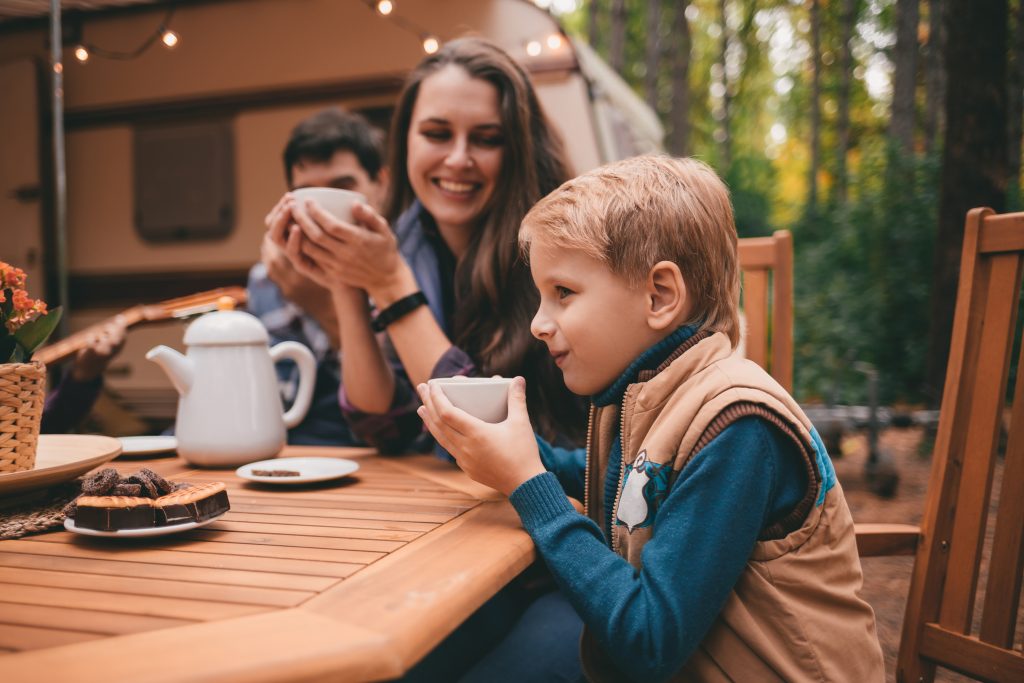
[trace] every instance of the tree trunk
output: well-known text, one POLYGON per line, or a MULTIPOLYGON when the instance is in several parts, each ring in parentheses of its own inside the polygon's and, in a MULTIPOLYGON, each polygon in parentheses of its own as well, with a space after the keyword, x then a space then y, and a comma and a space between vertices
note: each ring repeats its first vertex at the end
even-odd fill
POLYGON ((839 89, 837 95, 838 104, 836 138, 836 170, 834 192, 836 202, 845 203, 847 199, 848 173, 847 166, 847 155, 849 147, 850 127, 850 93, 853 70, 851 43, 856 25, 858 0, 844 0, 841 21, 840 72, 839 89))
POLYGON ((919 0, 897 0, 896 9, 896 44, 894 54, 894 70, 892 110, 890 124, 890 135, 906 153, 913 152, 914 132, 915 92, 917 66, 919 9, 919 0))
POLYGON ((589 44, 595 51, 600 52, 600 27, 599 29, 602 0, 589 0, 587 12, 587 33, 589 44))
POLYGON ((928 153, 932 152, 943 134, 945 117, 946 75, 944 58, 946 47, 946 20, 948 0, 929 0, 929 34, 925 62, 926 111, 925 116, 925 148, 928 153))
POLYGON ((672 37, 671 80, 671 99, 669 151, 676 156, 686 156, 689 151, 689 70, 691 47, 690 27, 686 15, 686 10, 690 4, 689 0, 678 0, 674 3, 674 11, 672 37))
POLYGON ((935 407, 939 405, 945 375, 957 288, 965 217, 968 209, 985 205, 1001 212, 1005 207, 1007 168, 1007 92, 1008 0, 949 0, 946 65, 948 88, 938 227, 931 293, 931 319, 925 388, 935 407))
POLYGON ((808 191, 807 208, 809 213, 816 213, 818 200, 818 187, 817 178, 820 166, 820 139, 821 117, 820 106, 821 84, 821 55, 820 36, 821 28, 819 0, 810 0, 811 46, 812 73, 810 111, 811 122, 810 141, 810 161, 808 171, 808 191))
POLYGON ((609 62, 618 74, 625 76, 625 40, 627 17, 625 0, 612 0, 611 13, 611 23, 609 53, 609 62))
POLYGON ((1022 116, 1024 116, 1024 2, 1018 0, 1013 9, 1011 20, 1011 36, 1010 61, 1008 71, 1008 189, 1015 202, 1015 208, 1019 208, 1021 160, 1022 116))
POLYGON ((658 78, 660 70, 661 44, 660 36, 661 32, 661 21, 662 5, 661 0, 649 0, 647 7, 647 16, 645 92, 647 104, 655 111, 659 112, 658 99, 658 78))
POLYGON ((721 67, 721 84, 723 88, 721 100, 721 109, 716 138, 719 143, 720 173, 725 174, 731 163, 731 134, 730 107, 731 101, 728 75, 727 70, 727 60, 731 39, 727 18, 728 0, 719 0, 719 9, 721 26, 719 63, 721 67))

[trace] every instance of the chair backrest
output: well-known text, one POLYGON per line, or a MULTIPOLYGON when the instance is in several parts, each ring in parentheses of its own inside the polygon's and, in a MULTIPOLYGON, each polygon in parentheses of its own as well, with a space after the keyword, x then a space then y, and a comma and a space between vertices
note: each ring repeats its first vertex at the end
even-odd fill
POLYGON ((950 352, 924 516, 906 610, 896 678, 905 682, 931 681, 938 665, 981 680, 1024 681, 1024 655, 1013 647, 1024 565, 1024 384, 1019 371, 1013 392, 1012 415, 989 558, 983 561, 1002 410, 1005 403, 1015 338, 1024 253, 1024 213, 996 215, 991 209, 973 209, 967 216, 950 352), (987 567, 983 605, 976 610, 976 596, 983 567, 987 567))
POLYGON ((763 367, 788 391, 792 391, 793 371, 793 255, 792 234, 787 230, 779 230, 769 237, 745 238, 738 240, 738 257, 742 281, 741 309, 746 321, 745 356, 763 367))

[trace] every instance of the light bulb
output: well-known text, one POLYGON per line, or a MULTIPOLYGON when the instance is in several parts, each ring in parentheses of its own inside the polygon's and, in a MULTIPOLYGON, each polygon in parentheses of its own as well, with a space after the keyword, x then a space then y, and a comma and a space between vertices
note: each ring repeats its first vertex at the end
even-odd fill
POLYGON ((82 45, 77 45, 74 51, 74 55, 77 60, 81 63, 86 63, 89 59, 91 55, 89 51, 86 46, 82 45))
POLYGON ((180 38, 178 34, 172 30, 166 28, 161 35, 161 39, 167 48, 175 48, 179 42, 180 38))
POLYGON ((394 3, 390 0, 379 0, 376 4, 376 11, 383 16, 391 14, 394 9, 394 3))
POLYGON ((526 46, 526 51, 529 56, 534 57, 539 56, 542 50, 542 44, 538 41, 529 41, 526 46))
POLYGON ((547 37, 546 42, 548 48, 552 50, 556 50, 560 48, 563 43, 563 39, 561 33, 552 33, 547 37))
POLYGON ((434 54, 439 50, 440 44, 438 39, 433 36, 428 36, 424 38, 422 43, 423 49, 427 54, 434 54))

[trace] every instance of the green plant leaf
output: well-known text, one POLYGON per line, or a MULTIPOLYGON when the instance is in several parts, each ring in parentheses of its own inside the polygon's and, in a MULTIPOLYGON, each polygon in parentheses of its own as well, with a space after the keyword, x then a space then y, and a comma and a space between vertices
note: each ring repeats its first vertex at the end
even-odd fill
POLYGON ((56 327, 60 319, 62 311, 62 307, 58 307, 30 322, 23 325, 14 333, 14 337, 20 346, 24 348, 27 354, 27 359, 31 359, 31 354, 44 343, 56 327))
POLYGON ((5 334, 0 337, 0 364, 14 362, 14 353, 17 347, 17 343, 13 336, 5 334))

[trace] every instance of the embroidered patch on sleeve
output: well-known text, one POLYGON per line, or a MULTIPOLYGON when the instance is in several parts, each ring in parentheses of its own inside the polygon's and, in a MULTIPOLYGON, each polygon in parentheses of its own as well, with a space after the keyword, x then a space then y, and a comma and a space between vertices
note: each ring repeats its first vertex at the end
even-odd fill
POLYGON ((616 524, 625 526, 631 534, 634 529, 650 526, 658 509, 667 496, 671 471, 671 463, 657 463, 650 461, 645 450, 641 450, 634 462, 626 467, 623 486, 616 513, 616 524))

